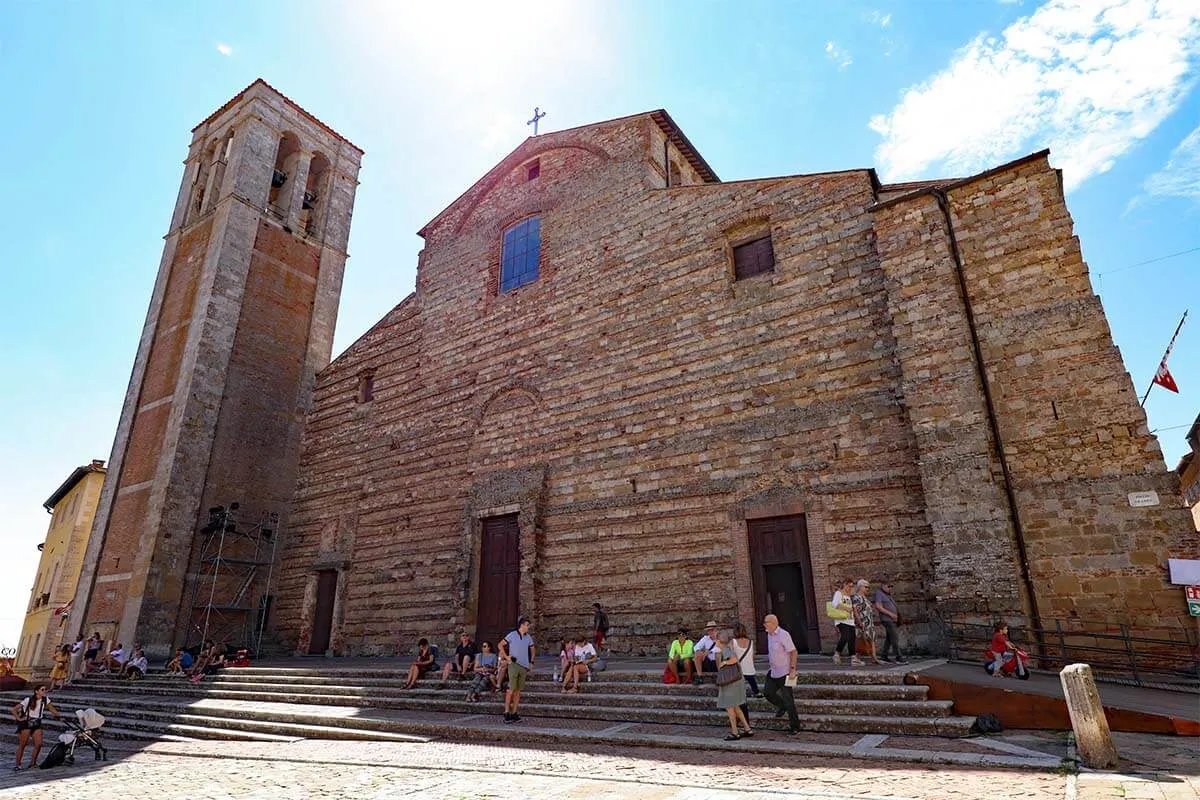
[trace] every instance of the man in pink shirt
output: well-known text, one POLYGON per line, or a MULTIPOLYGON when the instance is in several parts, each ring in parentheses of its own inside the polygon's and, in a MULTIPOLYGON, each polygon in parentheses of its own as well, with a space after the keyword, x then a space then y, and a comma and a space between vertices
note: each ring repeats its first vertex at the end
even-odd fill
POLYGON ((787 714, 789 722, 788 734, 799 733, 799 722, 792 689, 784 682, 790 677, 794 679, 797 671, 797 652, 790 634, 780 627, 776 615, 770 614, 764 618, 764 627, 767 633, 769 670, 763 691, 764 696, 776 709, 776 718, 780 718, 787 714))

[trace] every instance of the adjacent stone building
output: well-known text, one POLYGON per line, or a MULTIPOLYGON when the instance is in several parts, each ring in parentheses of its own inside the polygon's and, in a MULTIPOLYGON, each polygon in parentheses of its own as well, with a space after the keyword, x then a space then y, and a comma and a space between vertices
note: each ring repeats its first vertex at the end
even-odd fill
POLYGON ((1185 504, 1190 510, 1196 529, 1200 533, 1200 456, 1200 415, 1189 429, 1186 439, 1190 450, 1180 460, 1176 468, 1176 472, 1180 480, 1180 488, 1185 504))
POLYGON ((595 600, 610 608, 615 651, 659 653, 680 623, 697 630, 707 618, 752 624, 774 610, 808 652, 833 646, 824 604, 840 578, 892 579, 913 637, 936 646, 934 620, 965 612, 978 620, 1128 622, 1141 631, 1179 635, 1187 610, 1165 578, 1165 557, 1197 554, 1186 512, 1176 505, 1132 509, 1128 492, 1153 489, 1170 498, 1178 487, 1147 424, 1088 277, 1057 172, 1044 151, 966 179, 886 186, 868 169, 722 183, 666 112, 658 111, 530 138, 424 227, 416 290, 320 374, 306 429, 278 591, 276 631, 298 653, 389 654, 425 635, 441 640, 459 628, 493 640, 526 613, 545 642, 582 630, 595 600))
POLYGON ((55 648, 75 640, 66 638, 66 632, 90 534, 106 473, 104 460, 93 460, 89 464, 77 467, 42 505, 51 516, 45 540, 38 546, 41 553, 20 637, 14 667, 24 675, 43 674, 52 667, 55 648))
POLYGON ((142 642, 155 653, 197 638, 197 582, 211 579, 212 506, 240 502, 241 530, 265 511, 283 513, 278 552, 273 582, 259 576, 204 614, 258 614, 286 651, 342 655, 397 653, 424 635, 441 642, 460 628, 494 640, 527 613, 542 643, 582 631, 597 600, 610 609, 613 650, 660 653, 677 626, 780 616, 804 651, 831 649, 825 601, 841 578, 893 580, 911 638, 932 647, 953 614, 1027 622, 1130 622, 1137 631, 1177 635, 1187 616, 1181 595, 1166 584, 1165 558, 1198 555, 1187 512, 1177 504, 1132 508, 1130 491, 1176 497, 1179 479, 1164 466, 1089 280, 1057 174, 1044 151, 965 179, 883 185, 871 168, 723 183, 664 110, 529 138, 424 227, 416 290, 327 367, 361 151, 260 80, 197 127, 126 400, 78 601, 89 629, 142 642))

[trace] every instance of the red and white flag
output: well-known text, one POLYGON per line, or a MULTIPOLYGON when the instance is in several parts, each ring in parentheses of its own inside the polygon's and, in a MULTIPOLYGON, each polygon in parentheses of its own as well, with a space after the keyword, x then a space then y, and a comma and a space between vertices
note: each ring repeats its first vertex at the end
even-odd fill
POLYGON ((1168 390, 1175 393, 1179 393, 1178 387, 1167 366, 1165 357, 1160 364, 1153 379, 1153 383, 1159 385, 1168 390))
POLYGON ((1188 316, 1186 309, 1173 335, 1161 360, 1150 386, 1141 399, 1140 403, 1143 407, 1154 385, 1159 385, 1174 393, 1179 393, 1178 387, 1168 368, 1167 363, 1177 338, 1188 316))

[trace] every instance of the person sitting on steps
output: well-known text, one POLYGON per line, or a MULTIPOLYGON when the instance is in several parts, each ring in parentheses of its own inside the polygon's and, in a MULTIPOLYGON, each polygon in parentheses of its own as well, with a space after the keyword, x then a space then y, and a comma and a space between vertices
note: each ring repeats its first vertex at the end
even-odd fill
POLYGON ((572 637, 568 637, 562 640, 562 648, 559 655, 559 662, 558 669, 555 674, 555 678, 560 681, 561 688, 563 692, 568 692, 568 683, 573 671, 574 661, 575 639, 572 637))
POLYGON ((479 644, 480 652, 475 664, 473 681, 466 698, 468 702, 478 702, 486 689, 494 693, 498 690, 496 678, 499 660, 497 654, 493 652, 491 644, 485 641, 479 644))
POLYGON ((144 654, 140 644, 135 644, 134 650, 132 655, 125 664, 122 672, 122 676, 130 680, 138 680, 145 677, 148 670, 148 660, 144 654))
POLYGON ((411 689, 419 679, 432 670, 436 669, 436 656, 427 639, 423 637, 418 642, 418 651, 416 660, 410 667, 404 689, 411 689))
POLYGON ((123 644, 118 642, 115 648, 108 653, 108 655, 102 658, 102 663, 103 669, 111 673, 121 674, 127 657, 123 644))
POLYGON ((564 676, 564 691, 574 692, 578 691, 581 676, 590 680, 591 669, 598 659, 598 655, 594 646, 582 636, 577 639, 573 649, 573 663, 570 670, 570 676, 564 676))
POLYGON ((675 639, 671 643, 668 654, 667 669, 670 674, 674 675, 678 683, 689 682, 693 679, 694 642, 689 638, 687 628, 680 628, 675 639))
POLYGON ((193 668, 190 680, 194 683, 198 683, 202 681, 205 675, 214 675, 226 666, 226 646, 222 643, 211 643, 202 660, 197 662, 197 666, 193 668))
POLYGON ((190 677, 202 676, 203 671, 208 664, 214 648, 214 644, 212 640, 206 640, 199 652, 189 672, 190 677))
POLYGON ((444 665, 441 678, 442 686, 446 685, 452 672, 457 675, 459 680, 465 680, 471 675, 478 652, 478 648, 468 633, 464 631, 460 635, 460 641, 456 647, 453 661, 448 660, 444 665))
POLYGON ((705 635, 694 645, 694 660, 695 672, 692 683, 700 684, 705 673, 715 675, 718 670, 717 657, 719 653, 716 642, 717 628, 717 622, 710 620, 705 624, 705 635))
POLYGON ((194 661, 193 656, 188 652, 181 648, 176 648, 175 654, 174 658, 167 663, 165 667, 169 675, 176 676, 183 675, 192 668, 194 661))

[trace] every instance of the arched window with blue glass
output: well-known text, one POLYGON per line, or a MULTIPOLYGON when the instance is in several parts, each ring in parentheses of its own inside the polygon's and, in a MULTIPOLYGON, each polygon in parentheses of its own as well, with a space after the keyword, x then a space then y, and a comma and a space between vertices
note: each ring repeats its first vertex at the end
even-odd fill
POLYGON ((500 279, 500 290, 505 293, 538 279, 539 273, 540 249, 540 216, 534 216, 525 219, 505 230, 503 234, 500 279))

